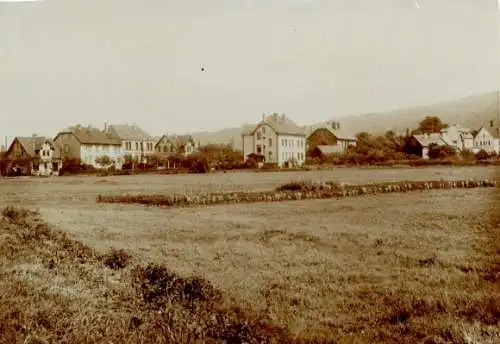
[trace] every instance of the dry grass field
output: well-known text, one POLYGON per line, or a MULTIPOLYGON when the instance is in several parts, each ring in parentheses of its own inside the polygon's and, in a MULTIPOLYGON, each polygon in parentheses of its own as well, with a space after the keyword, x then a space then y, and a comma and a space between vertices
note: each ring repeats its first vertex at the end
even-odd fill
MULTIPOLYGON (((0 180, 0 206, 12 204, 38 209, 50 226, 102 254, 111 248, 122 249, 131 254, 131 262, 121 270, 105 269, 100 259, 81 258, 65 239, 43 239, 53 244, 31 245, 17 249, 7 245, 9 223, 0 233, 1 312, 16 309, 16 316, 0 318, 0 332, 4 323, 11 324, 16 338, 51 342, 126 342, 188 343, 193 341, 191 323, 180 316, 159 327, 156 312, 145 312, 137 303, 130 280, 135 266, 153 262, 172 270, 180 276, 197 276, 207 280, 224 296, 220 304, 237 306, 266 323, 276 342, 349 343, 500 343, 500 263, 499 198, 496 189, 439 190, 404 194, 387 194, 338 200, 295 201, 270 204, 252 204, 182 209, 166 209, 128 205, 95 203, 96 194, 183 192, 188 191, 267 190, 292 179, 334 180, 351 183, 362 183, 393 180, 412 180, 484 178, 496 179, 499 168, 470 167, 372 170, 350 169, 297 173, 236 173, 190 176, 65 177, 45 179, 0 180), (46 262, 54 252, 61 252, 60 263, 55 268, 46 262), (130 330, 129 319, 133 315, 141 319, 142 327, 130 330), (44 310, 47 324, 40 325, 40 309, 44 310), (69 321, 57 320, 57 312, 67 315, 69 321), (148 333, 171 333, 162 337, 148 337, 148 333), (287 335, 281 336, 277 328, 283 328, 287 335), (25 329, 14 332, 20 323, 25 329), (78 257, 86 262, 75 263, 78 257)), ((243 339, 224 335, 227 343, 242 343, 243 339)), ((17 245, 30 242, 24 233, 17 245)))

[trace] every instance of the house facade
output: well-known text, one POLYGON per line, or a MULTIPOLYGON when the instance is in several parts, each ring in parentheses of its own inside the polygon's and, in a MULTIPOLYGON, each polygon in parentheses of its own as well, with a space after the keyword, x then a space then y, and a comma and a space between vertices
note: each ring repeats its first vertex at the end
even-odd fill
POLYGON ((305 162, 306 154, 306 138, 304 130, 284 115, 274 114, 267 116, 264 115, 260 123, 253 127, 242 133, 243 141, 243 150, 245 161, 250 156, 256 156, 263 161, 267 163, 275 163, 280 167, 292 166, 295 165, 300 166, 305 162))
POLYGON ((156 154, 163 154, 168 155, 175 154, 176 152, 175 147, 173 143, 167 135, 162 135, 161 137, 157 138, 155 138, 156 144, 155 142, 154 149, 156 154))
POLYGON ((350 146, 356 146, 356 136, 340 128, 340 122, 330 121, 320 126, 306 128, 307 136, 307 151, 310 152, 314 151, 317 146, 323 146, 321 149, 341 154, 345 153, 350 146), (328 150, 325 146, 329 146, 328 150))
POLYGON ((7 166, 7 170, 13 169, 21 173, 19 174, 48 176, 59 173, 59 171, 62 166, 61 152, 59 148, 50 138, 34 135, 31 137, 15 137, 13 141, 5 153, 4 158, 9 161, 9 166, 7 166))
POLYGON ((429 159, 429 152, 430 146, 435 145, 440 146, 444 146, 449 145, 443 139, 441 133, 423 133, 425 134, 412 135, 410 139, 411 145, 415 148, 413 153, 420 156, 424 159, 429 159))
POLYGON ((440 133, 443 140, 446 144, 454 148, 458 151, 470 150, 472 151, 474 147, 474 138, 470 129, 461 126, 457 124, 454 124, 446 128, 441 129, 440 133))
POLYGON ((482 150, 486 151, 490 154, 500 154, 500 133, 498 129, 492 121, 488 125, 484 125, 480 128, 473 141, 473 152, 477 153, 482 150))
POLYGON ((147 159, 147 156, 153 154, 155 151, 155 139, 148 133, 143 130, 135 124, 129 124, 107 125, 105 122, 104 132, 113 134, 121 140, 122 150, 122 154, 125 156, 129 156, 133 159, 145 163, 147 159))
POLYGON ((85 127, 79 125, 65 129, 58 133, 53 141, 61 148, 61 158, 75 158, 80 159, 82 163, 93 166, 95 168, 105 168, 113 166, 118 169, 122 169, 123 161, 122 141, 115 134, 108 132, 104 132, 96 128, 89 126, 85 127), (100 162, 103 157, 108 157, 110 161, 108 165, 104 165, 100 162))
POLYGON ((174 135, 167 137, 176 152, 183 155, 187 156, 197 152, 199 148, 199 145, 194 139, 191 135, 174 135))

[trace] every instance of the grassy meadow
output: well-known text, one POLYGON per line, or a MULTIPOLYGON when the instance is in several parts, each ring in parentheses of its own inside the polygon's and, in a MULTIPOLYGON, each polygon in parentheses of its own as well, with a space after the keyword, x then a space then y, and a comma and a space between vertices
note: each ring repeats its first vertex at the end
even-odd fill
POLYGON ((335 180, 346 183, 363 183, 385 181, 484 178, 497 179, 499 169, 494 167, 434 167, 415 169, 337 169, 330 171, 267 173, 225 173, 204 175, 30 178, 0 180, 0 208, 12 205, 39 210, 39 215, 7 208, 0 217, 0 333, 0 343, 88 343, 93 342, 162 343, 497 343, 500 339, 500 233, 498 229, 500 200, 497 189, 466 189, 436 190, 403 194, 384 194, 338 200, 309 200, 268 204, 222 205, 215 207, 165 209, 123 204, 96 204, 95 197, 100 194, 257 190, 269 190, 289 180, 335 180))

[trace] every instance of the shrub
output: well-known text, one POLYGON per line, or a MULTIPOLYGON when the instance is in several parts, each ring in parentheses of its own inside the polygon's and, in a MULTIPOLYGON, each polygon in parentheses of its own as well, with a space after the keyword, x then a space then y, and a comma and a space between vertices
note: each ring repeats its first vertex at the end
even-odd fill
POLYGON ((477 160, 487 160, 490 156, 490 154, 483 149, 482 149, 478 152, 477 152, 475 156, 477 160))
POLYGON ((112 269, 118 270, 126 267, 131 259, 131 255, 122 249, 111 249, 109 252, 102 256, 101 255, 101 260, 104 265, 112 269))
POLYGON ((36 213, 23 208, 19 208, 12 206, 6 206, 2 211, 2 216, 6 219, 15 222, 17 222, 26 218, 31 215, 35 214, 36 213))
POLYGON ((174 272, 164 266, 156 264, 150 264, 145 267, 137 267, 133 270, 132 275, 141 296, 146 305, 153 308, 157 308, 168 302, 186 302, 190 304, 197 302, 215 302, 221 299, 221 292, 215 288, 207 281, 199 277, 194 277, 184 278, 179 276, 174 272))

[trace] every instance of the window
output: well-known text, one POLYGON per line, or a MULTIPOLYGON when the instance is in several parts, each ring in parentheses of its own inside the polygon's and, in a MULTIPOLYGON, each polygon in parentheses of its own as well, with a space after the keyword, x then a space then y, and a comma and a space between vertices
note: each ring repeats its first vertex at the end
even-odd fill
POLYGON ((135 150, 139 150, 139 146, 138 142, 135 142, 135 150))
POLYGON ((268 140, 269 146, 272 146, 272 138, 269 138, 268 140))
POLYGON ((167 145, 163 146, 163 151, 166 152, 167 152, 167 146, 165 146, 167 145))
POLYGON ((272 152, 270 151, 268 152, 269 158, 270 159, 272 159, 272 152))
POLYGON ((257 133, 257 140, 261 140, 261 134, 259 130, 257 133))
POLYGON ((262 129, 262 134, 265 134, 266 130, 265 126, 264 128, 263 126, 262 128, 261 131, 262 129))
POLYGON ((257 145, 257 153, 260 154, 261 154, 262 150, 261 145, 257 145))

